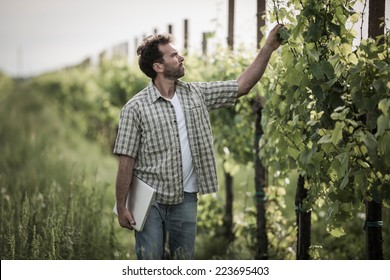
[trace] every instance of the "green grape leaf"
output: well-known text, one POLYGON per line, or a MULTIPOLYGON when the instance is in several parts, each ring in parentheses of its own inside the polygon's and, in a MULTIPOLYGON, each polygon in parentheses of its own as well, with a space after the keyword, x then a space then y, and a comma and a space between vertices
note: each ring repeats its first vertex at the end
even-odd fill
POLYGON ((332 133, 331 142, 335 145, 336 145, 341 141, 342 137, 342 131, 345 125, 345 123, 341 122, 336 122, 335 127, 332 133))
POLYGON ((390 120, 389 115, 380 115, 377 120, 377 130, 376 137, 381 136, 385 133, 386 129, 390 128, 390 120))
POLYGON ((288 39, 290 38, 290 34, 288 30, 284 25, 279 31, 278 38, 279 41, 282 45, 287 43, 288 39))
POLYGON ((390 112, 390 99, 388 98, 380 100, 379 104, 378 102, 378 107, 382 112, 385 116, 388 116, 390 112))
POLYGON ((377 141, 374 136, 374 135, 368 132, 366 132, 363 137, 363 141, 365 145, 367 148, 369 156, 373 162, 374 161, 377 159, 377 151, 378 145, 377 141))
POLYGON ((329 233, 333 236, 338 238, 345 235, 346 234, 344 229, 341 227, 337 227, 339 228, 334 228, 329 231, 329 233))
POLYGON ((327 134, 323 136, 322 135, 321 139, 317 142, 318 144, 331 143, 332 136, 331 134, 327 134))
POLYGON ((310 67, 310 70, 315 78, 322 81, 325 77, 325 74, 321 65, 321 63, 317 62, 313 63, 312 63, 310 67))

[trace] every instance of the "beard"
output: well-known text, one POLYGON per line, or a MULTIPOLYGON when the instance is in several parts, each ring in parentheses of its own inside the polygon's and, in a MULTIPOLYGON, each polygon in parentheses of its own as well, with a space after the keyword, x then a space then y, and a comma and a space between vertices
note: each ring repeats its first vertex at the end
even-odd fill
POLYGON ((166 79, 175 80, 176 80, 184 76, 185 74, 185 67, 182 65, 176 68, 170 67, 166 67, 164 72, 164 76, 166 79))

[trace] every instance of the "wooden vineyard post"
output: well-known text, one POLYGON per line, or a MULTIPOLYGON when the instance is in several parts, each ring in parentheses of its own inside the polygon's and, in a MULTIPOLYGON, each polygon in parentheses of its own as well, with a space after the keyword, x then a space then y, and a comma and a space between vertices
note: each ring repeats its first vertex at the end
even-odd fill
POLYGON ((304 209, 303 204, 307 197, 308 191, 304 186, 305 182, 305 178, 301 175, 299 175, 298 179, 296 196, 295 201, 296 212, 297 232, 297 260, 306 260, 310 259, 309 250, 311 243, 311 212, 304 209))
POLYGON ((267 186, 267 170, 263 165, 259 157, 259 141, 263 133, 261 125, 262 110, 263 106, 262 107, 261 97, 255 97, 254 102, 255 125, 254 148, 254 157, 255 179, 255 199, 257 218, 256 216, 257 226, 257 230, 256 237, 258 245, 255 256, 256 259, 268 259, 268 241, 266 227, 266 215, 265 206, 266 200, 265 189, 267 186))
MULTIPOLYGON (((366 220, 364 228, 366 232, 366 251, 367 259, 383 259, 383 246, 382 229, 383 225, 382 216, 382 206, 380 201, 373 201, 366 201, 366 220)), ((382 25, 385 14, 385 0, 379 0, 375 1, 369 1, 368 36, 375 39, 379 36, 384 34, 384 26, 382 25)), ((370 119, 374 116, 369 112, 366 117, 366 123, 369 127, 368 127, 373 133, 376 128, 372 128, 370 124, 372 123, 370 119)), ((378 44, 384 44, 383 40, 379 40, 378 44)))
MULTIPOLYGON (((261 96, 256 96, 253 100, 253 109, 255 120, 254 145, 254 156, 255 188, 255 195, 256 217, 257 229, 256 233, 257 247, 255 254, 255 259, 268 259, 268 240, 266 228, 266 209, 265 205, 266 201, 265 189, 267 185, 268 174, 259 157, 259 150, 260 152, 259 142, 263 134, 261 123, 263 104, 261 96)), ((263 16, 265 13, 265 0, 257 0, 257 28, 256 32, 257 40, 257 46, 259 49, 263 34, 260 32, 260 28, 264 26, 265 22, 263 16)))
POLYGON ((228 242, 229 243, 230 243, 234 240, 235 236, 233 230, 233 202, 234 198, 233 193, 233 178, 230 173, 224 171, 225 177, 226 194, 225 215, 224 220, 225 232, 225 236, 228 242))
POLYGON ((229 0, 228 3, 228 32, 227 43, 230 50, 233 50, 234 46, 234 25, 235 7, 235 1, 233 0, 229 0))

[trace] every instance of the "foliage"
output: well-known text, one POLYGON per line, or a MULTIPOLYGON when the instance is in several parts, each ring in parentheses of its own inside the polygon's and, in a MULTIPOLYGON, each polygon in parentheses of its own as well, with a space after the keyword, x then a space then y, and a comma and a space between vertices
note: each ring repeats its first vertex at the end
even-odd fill
MULTIPOLYGON (((14 87, 0 88, 2 94, 7 90, 6 97, 0 105, 0 118, 8 121, 2 122, 0 129, 0 183, 1 197, 0 252, 1 259, 105 259, 122 258, 126 255, 116 240, 113 225, 113 217, 107 213, 107 202, 112 202, 107 195, 107 185, 101 182, 81 163, 81 168, 75 163, 68 161, 68 155, 57 146, 65 139, 79 137, 75 130, 67 130, 58 114, 56 104, 47 100, 41 92, 33 91, 30 83, 20 85, 18 82, 14 87)), ((95 151, 90 144, 87 153, 95 151)), ((73 151, 83 146, 72 146, 73 151)), ((85 139, 79 138, 78 145, 85 139)))
MULTIPOLYGON (((327 230, 332 234, 340 236, 344 234, 344 223, 355 217, 351 214, 362 207, 361 203, 364 199, 380 201, 388 208, 390 202, 389 121, 388 117, 389 111, 389 37, 385 36, 385 43, 379 46, 373 39, 364 40, 354 51, 352 46, 353 32, 346 27, 348 22, 356 23, 357 15, 344 7, 347 1, 287 1, 286 7, 300 12, 293 18, 287 9, 278 11, 278 20, 290 22, 287 25, 290 35, 287 43, 281 49, 281 54, 270 77, 269 88, 263 122, 266 136, 261 141, 262 149, 261 155, 267 165, 272 166, 284 176, 286 171, 297 168, 306 176, 309 193, 308 207, 327 207, 327 230)), ((356 1, 348 1, 347 5, 351 5, 356 1)))
MULTIPOLYGON (((210 113, 211 121, 213 129, 214 142, 216 150, 224 159, 226 172, 233 175, 236 169, 237 163, 245 164, 253 159, 253 149, 251 144, 253 141, 252 130, 253 124, 251 118, 247 116, 247 111, 250 106, 248 100, 239 100, 235 108, 226 108, 215 110, 210 113)), ((191 68, 186 75, 186 80, 193 81, 212 81, 235 80, 250 62, 250 57, 247 56, 248 50, 242 49, 237 53, 233 53, 227 49, 219 46, 214 53, 206 57, 195 56, 190 58, 187 63, 191 68), (207 68, 206 72, 201 70, 207 68)))
POLYGON ((220 202, 219 204, 216 195, 208 195, 200 198, 198 204, 197 240, 196 257, 202 259, 207 259, 218 258, 218 256, 225 255, 226 251, 227 242, 224 237, 223 233, 224 233, 223 219, 224 215, 223 205, 220 202))
POLYGON ((116 136, 116 128, 120 109, 130 98, 144 87, 147 83, 147 79, 140 75, 140 71, 136 71, 133 67, 129 66, 125 60, 119 59, 103 60, 98 68, 83 68, 78 67, 56 72, 48 73, 38 77, 32 81, 32 86, 51 100, 61 105, 60 107, 63 118, 83 133, 87 138, 97 141, 110 150, 111 150, 116 136))
MULTIPOLYGON (((284 187, 270 186, 266 189, 266 195, 267 199, 266 206, 267 231, 268 247, 268 259, 295 259, 296 227, 293 222, 285 217, 283 210, 285 207, 285 191, 284 187)), ((237 235, 239 240, 244 239, 246 244, 250 251, 251 255, 251 259, 254 257, 258 247, 258 240, 256 240, 257 225, 256 221, 257 213, 255 207, 247 207, 245 210, 245 222, 237 227, 237 235)))

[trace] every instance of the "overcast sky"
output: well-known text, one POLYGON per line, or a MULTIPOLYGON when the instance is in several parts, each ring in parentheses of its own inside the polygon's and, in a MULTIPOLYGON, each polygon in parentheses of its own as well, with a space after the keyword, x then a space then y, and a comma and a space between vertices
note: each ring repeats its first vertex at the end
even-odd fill
MULTIPOLYGON (((227 10, 228 0, 54 0, 0 0, 0 70, 10 75, 29 76, 76 64, 88 57, 96 57, 101 51, 110 49, 115 45, 128 41, 130 54, 134 55, 134 39, 153 33, 155 28, 160 32, 167 32, 169 24, 173 25, 173 32, 176 38, 176 48, 183 48, 183 34, 184 18, 189 20, 190 51, 201 48, 202 32, 217 30, 218 37, 213 40, 225 44, 227 33, 227 10)), ((251 47, 256 46, 256 0, 236 0, 235 33, 235 44, 243 43, 251 47)))
MULTIPOLYGON (((198 0, 194 1, 174 0, 39 0, 0 0, 0 70, 12 75, 28 75, 48 71, 77 63, 90 56, 96 56, 103 50, 125 41, 129 42, 130 52, 134 54, 134 42, 136 37, 140 37, 145 34, 150 34, 157 28, 158 32, 164 32, 168 30, 168 25, 172 23, 177 47, 183 48, 184 19, 189 19, 190 50, 201 47, 202 32, 219 29, 219 38, 225 42, 227 34, 226 28, 227 16, 227 0, 198 0)), ((256 11, 256 0, 236 0, 236 37, 237 43, 245 34, 255 45, 256 11)))

